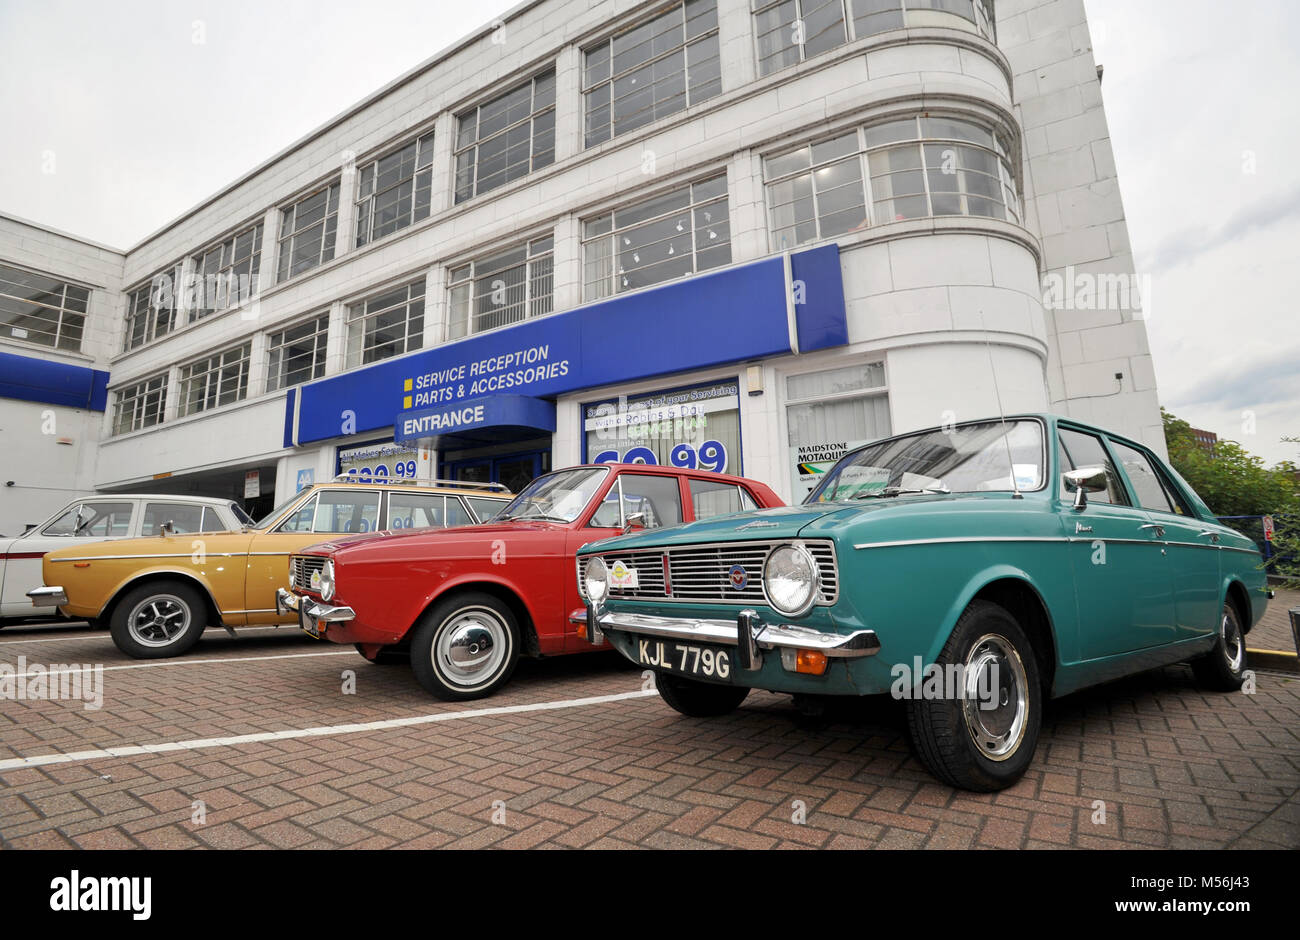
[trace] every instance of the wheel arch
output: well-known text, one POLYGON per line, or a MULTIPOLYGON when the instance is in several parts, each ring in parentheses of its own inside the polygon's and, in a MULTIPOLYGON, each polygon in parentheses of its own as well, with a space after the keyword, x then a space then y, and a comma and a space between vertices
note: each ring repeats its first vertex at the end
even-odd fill
POLYGON ((1254 625, 1253 608, 1247 588, 1241 581, 1235 578, 1229 578, 1224 591, 1224 603, 1233 603, 1241 623, 1243 636, 1249 633, 1254 625))
POLYGON ((983 573, 969 582, 952 608, 930 659, 935 658, 951 636, 960 617, 973 602, 983 600, 997 604, 1009 612, 1025 632, 1032 644, 1043 687, 1050 692, 1053 688, 1060 656, 1059 644, 1053 619, 1041 592, 1024 571, 1007 566, 983 573))
MULTIPOLYGON (((512 586, 504 582, 488 579, 467 579, 448 584, 427 599, 412 624, 412 629, 435 605, 456 594, 474 592, 487 594, 501 601, 509 607, 519 626, 523 653, 531 657, 540 656, 540 646, 534 618, 530 609, 518 591, 512 586)), ((412 631, 408 630, 403 642, 408 643, 412 631)))
POLYGON ((190 573, 173 570, 154 570, 140 574, 125 581, 117 588, 101 610, 97 619, 107 622, 112 616, 122 598, 129 592, 145 584, 163 581, 179 581, 196 589, 204 602, 208 616, 208 626, 214 626, 222 624, 221 613, 207 585, 190 573))

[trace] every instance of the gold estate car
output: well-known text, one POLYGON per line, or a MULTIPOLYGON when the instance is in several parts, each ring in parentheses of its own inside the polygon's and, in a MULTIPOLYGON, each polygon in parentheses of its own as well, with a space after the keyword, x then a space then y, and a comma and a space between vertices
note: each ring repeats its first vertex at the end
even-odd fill
POLYGON ((474 524, 489 519, 512 498, 503 485, 452 481, 376 482, 345 474, 334 481, 302 490, 259 522, 234 532, 172 533, 85 546, 72 546, 45 554, 42 566, 44 587, 28 592, 35 606, 58 606, 66 616, 109 628, 116 647, 134 658, 160 658, 181 655, 195 644, 207 626, 220 626, 233 633, 235 627, 294 622, 297 616, 276 613, 276 588, 288 585, 288 556, 332 534, 474 524))

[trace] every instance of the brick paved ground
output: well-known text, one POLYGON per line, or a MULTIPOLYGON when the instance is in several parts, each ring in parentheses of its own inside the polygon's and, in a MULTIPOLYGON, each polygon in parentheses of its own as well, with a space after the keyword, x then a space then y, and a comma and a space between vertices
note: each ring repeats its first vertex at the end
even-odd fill
POLYGON ((1293 654, 1297 652, 1289 621, 1288 612, 1291 608, 1300 607, 1300 592, 1280 590, 1276 590, 1276 596, 1269 603, 1264 616, 1247 636, 1247 644, 1248 648, 1289 652, 1293 654))
MULTIPOLYGON (((756 692, 738 712, 718 720, 681 719, 653 694, 567 708, 475 716, 360 733, 324 735, 0 770, 0 847, 753 847, 1208 847, 1300 848, 1300 678, 1261 672, 1256 695, 1203 693, 1185 667, 1169 667, 1050 703, 1036 760, 1020 785, 994 796, 958 792, 935 783, 909 754, 898 704, 883 699, 844 703, 817 720, 801 717, 785 697, 756 692), (806 806, 806 824, 792 824, 795 800, 806 806), (191 821, 197 799, 206 805, 206 824, 191 821), (1096 800, 1105 802, 1105 823, 1093 822, 1096 800), (493 823, 494 802, 504 801, 504 823, 493 823)), ((640 691, 641 675, 612 653, 522 663, 511 685, 488 701, 451 705, 426 697, 405 666, 371 666, 354 654, 288 632, 255 634, 235 639, 211 632, 192 657, 146 668, 119 655, 106 635, 68 627, 17 627, 0 631, 0 661, 42 663, 100 662, 125 668, 105 672, 106 700, 100 712, 67 702, 0 702, 0 759, 409 717, 452 714, 640 691), (356 695, 341 694, 344 669, 356 672, 356 695)))

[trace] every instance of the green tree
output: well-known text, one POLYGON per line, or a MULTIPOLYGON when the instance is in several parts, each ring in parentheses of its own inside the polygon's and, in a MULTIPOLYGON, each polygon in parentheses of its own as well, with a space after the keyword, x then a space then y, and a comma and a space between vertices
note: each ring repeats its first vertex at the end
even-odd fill
POLYGON ((1295 463, 1284 461, 1270 468, 1235 441, 1220 440, 1210 451, 1196 440, 1189 423, 1162 409, 1166 441, 1171 463, 1217 515, 1280 515, 1300 512, 1300 480, 1295 463))

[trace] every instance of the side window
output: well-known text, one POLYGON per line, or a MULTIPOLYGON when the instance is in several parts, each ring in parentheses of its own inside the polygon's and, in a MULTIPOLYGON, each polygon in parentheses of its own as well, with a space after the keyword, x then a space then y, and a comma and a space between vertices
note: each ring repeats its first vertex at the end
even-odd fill
POLYGON ((691 478, 688 482, 690 490, 695 520, 701 520, 738 512, 750 507, 752 503, 739 487, 733 484, 691 478))
MULTIPOLYGON (((159 534, 161 525, 169 522, 173 524, 175 533, 180 534, 194 533, 203 531, 203 512, 205 507, 198 505, 175 503, 150 502, 145 504, 141 531, 141 535, 148 536, 159 534)), ((210 515, 216 520, 215 512, 210 515)))
POLYGON ((438 527, 444 525, 444 497, 439 495, 390 491, 388 528, 395 529, 438 527))
POLYGON ((499 500, 471 497, 465 497, 481 522, 488 522, 508 504, 509 500, 499 500))
POLYGON ((475 520, 457 497, 447 497, 447 509, 446 522, 447 526, 473 525, 475 520))
MULTIPOLYGON (((1101 466, 1105 468, 1108 484, 1108 491, 1088 494, 1089 501, 1112 503, 1118 505, 1129 505, 1129 501, 1115 468, 1099 437, 1061 427, 1058 434, 1060 464, 1062 471, 1090 467, 1101 466)), ((1061 488, 1061 497, 1066 500, 1071 498, 1062 481, 1061 488)))
MULTIPOLYGON (((624 518, 635 513, 644 513, 644 527, 649 528, 675 525, 683 521, 678 478, 674 476, 643 475, 634 473, 625 473, 620 478, 622 498, 624 506, 624 518)), ((612 524, 617 526, 617 518, 612 524)))
POLYGON ((87 501, 74 506, 42 530, 42 534, 50 536, 81 538, 125 537, 131 534, 130 527, 133 506, 132 502, 98 501, 87 501))
POLYGON ((349 490, 326 490, 318 494, 313 532, 354 534, 374 531, 378 526, 379 491, 359 491, 349 490))
POLYGON ((311 532, 318 497, 314 496, 305 502, 282 522, 276 531, 291 533, 307 533, 311 532))
POLYGON ((759 505, 744 487, 740 487, 739 490, 743 512, 744 511, 756 510, 761 508, 759 505))
POLYGON ((1159 474, 1148 455, 1129 446, 1112 440, 1112 444, 1134 489, 1139 502, 1143 508, 1154 511, 1187 515, 1186 507, 1176 508, 1169 496, 1159 474))

